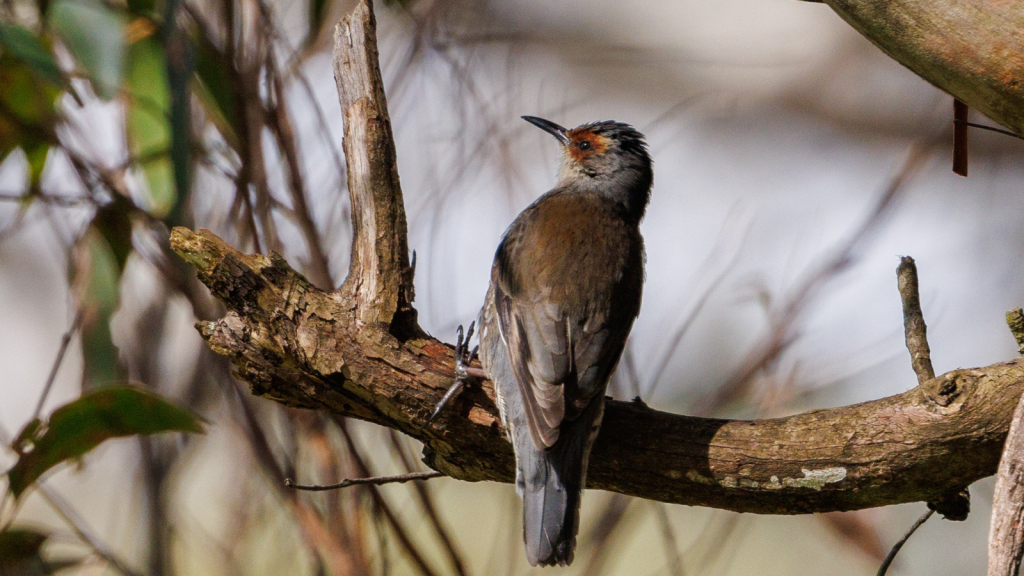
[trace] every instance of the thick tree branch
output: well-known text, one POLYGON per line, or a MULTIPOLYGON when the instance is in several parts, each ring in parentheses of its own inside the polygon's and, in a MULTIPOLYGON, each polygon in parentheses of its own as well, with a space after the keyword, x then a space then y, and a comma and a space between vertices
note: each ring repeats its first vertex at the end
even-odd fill
MULTIPOLYGON (((735 421, 675 416, 637 404, 609 400, 605 420, 591 459, 588 486, 661 501, 750 512, 790 514, 857 509, 912 501, 932 501, 995 472, 1012 413, 1024 388, 1024 363, 1019 360, 978 369, 956 370, 931 380, 903 394, 861 404, 769 420, 735 421)), ((426 336, 402 341, 382 329, 360 328, 354 320, 352 301, 319 291, 277 256, 243 255, 210 233, 176 228, 171 246, 198 269, 199 277, 230 310, 225 319, 198 325, 212 349, 231 358, 241 378, 251 383, 253 392, 286 404, 356 417, 401 431, 423 442, 428 466, 458 479, 512 481, 513 457, 499 422, 490 382, 466 389, 430 428, 418 429, 454 378, 453 348, 426 336)))
POLYGON ((998 475, 993 500, 991 522, 990 526, 988 576, 1017 576, 1024 550, 1024 397, 1022 397, 1014 413, 1003 455, 998 468, 998 475))
MULTIPOLYGON (((989 540, 988 576, 1017 576, 1024 553, 1024 396, 1017 404, 999 465, 996 485, 994 490, 989 540)), ((1023 347, 1021 334, 1022 319, 1021 308, 1007 312, 1007 322, 1018 343, 1023 347)))
MULTIPOLYGON (((339 292, 326 293, 313 286, 278 256, 244 255, 207 231, 173 230, 171 246, 197 270, 200 279, 227 308, 227 316, 217 321, 196 325, 213 350, 232 359, 239 377, 249 382, 254 393, 288 405, 359 418, 400 431, 424 443, 424 461, 432 468, 457 479, 510 481, 514 478, 512 452, 499 422, 491 382, 465 388, 433 426, 420 427, 454 378, 453 348, 423 334, 415 321, 407 256, 405 215, 398 183, 394 150, 377 60, 372 12, 365 1, 337 28, 335 53, 336 71, 343 109, 355 236, 350 276, 339 292)), ((958 370, 927 381, 903 394, 867 403, 770 420, 738 421, 685 417, 652 410, 643 404, 608 401, 604 423, 591 458, 587 486, 655 500, 749 512, 789 514, 857 509, 913 501, 934 501, 995 471, 1013 410, 1024 389, 1024 361, 1015 361, 972 370, 958 370)))
POLYGON ((1024 2, 979 2, 971 0, 824 0, 850 25, 890 56, 926 80, 1019 135, 1024 135, 1024 33, 1024 2))

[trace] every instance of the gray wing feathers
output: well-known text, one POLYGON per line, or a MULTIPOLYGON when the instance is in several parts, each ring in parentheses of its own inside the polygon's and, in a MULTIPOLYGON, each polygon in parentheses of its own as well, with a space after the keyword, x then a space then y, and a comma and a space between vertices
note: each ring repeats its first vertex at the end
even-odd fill
POLYGON ((509 352, 511 365, 521 388, 529 426, 538 447, 550 449, 560 437, 559 428, 566 419, 574 419, 594 397, 603 394, 606 379, 614 366, 606 366, 608 358, 617 358, 625 339, 625 334, 611 331, 605 326, 607 317, 603 314, 577 320, 567 317, 560 307, 554 304, 522 305, 514 302, 498 287, 495 291, 500 332, 509 352))

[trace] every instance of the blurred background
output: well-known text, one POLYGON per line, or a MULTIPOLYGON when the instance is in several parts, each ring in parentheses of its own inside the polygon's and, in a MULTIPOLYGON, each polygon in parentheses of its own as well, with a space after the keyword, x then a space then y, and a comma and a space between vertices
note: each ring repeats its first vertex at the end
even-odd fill
MULTIPOLYGON (((570 126, 604 118, 629 122, 647 135, 655 162, 653 199, 642 227, 648 256, 644 305, 612 388, 619 399, 640 396, 654 408, 687 414, 764 417, 864 401, 906 391, 917 383, 904 346, 895 271, 901 254, 916 257, 935 371, 990 364, 1017 356, 1003 313, 1024 303, 1021 142, 1001 135, 972 130, 970 178, 951 173, 950 145, 930 149, 921 170, 911 175, 903 167, 912 147, 951 133, 952 99, 883 55, 823 5, 787 0, 733 0, 673 2, 406 0, 376 6, 380 51, 417 269, 417 305, 424 330, 453 342, 456 326, 474 319, 484 298, 494 248, 513 216, 553 185, 559 154, 554 140, 518 118, 527 113, 570 126), (911 177, 884 203, 883 193, 901 172, 911 177)), ((89 391, 126 383, 153 390, 206 417, 206 435, 169 434, 112 441, 47 477, 0 521, 49 535, 41 555, 68 575, 532 574, 522 552, 520 506, 512 486, 449 480, 309 494, 286 489, 284 476, 310 483, 423 469, 417 443, 382 428, 284 407, 253 396, 203 344, 192 324, 221 315, 219 306, 166 246, 169 226, 207 227, 246 252, 279 252, 323 289, 340 285, 347 271, 350 231, 340 115, 329 53, 334 23, 354 6, 351 0, 0 0, 0 433, 6 445, 41 407, 42 416, 89 391), (43 393, 65 334, 69 343, 48 395, 43 393)), ((565 574, 701 575, 873 574, 892 544, 926 508, 923 503, 841 514, 775 518, 675 506, 593 491, 586 493, 577 558, 565 574)), ((972 485, 973 512, 965 523, 931 519, 904 548, 890 574, 979 574, 985 565, 991 480, 972 485)), ((14 464, 16 454, 0 450, 0 470, 14 464)))

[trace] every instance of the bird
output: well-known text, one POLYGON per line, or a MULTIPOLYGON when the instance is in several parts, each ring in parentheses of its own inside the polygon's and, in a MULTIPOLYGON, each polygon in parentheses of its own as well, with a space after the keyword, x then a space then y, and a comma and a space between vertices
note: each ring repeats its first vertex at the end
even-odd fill
MULTIPOLYGON (((589 456, 603 417, 607 385, 617 365, 640 307, 644 277, 645 250, 639 227, 649 201, 653 182, 653 165, 644 136, 630 125, 614 121, 597 121, 569 129, 542 118, 523 115, 523 119, 555 137, 561 147, 561 163, 556 186, 523 210, 506 230, 495 253, 488 291, 479 318, 479 353, 484 374, 494 382, 500 416, 516 456, 516 489, 523 501, 523 528, 526 557, 532 566, 568 565, 573 561, 589 456)), ((462 344, 455 373, 465 376, 468 357, 462 344)))

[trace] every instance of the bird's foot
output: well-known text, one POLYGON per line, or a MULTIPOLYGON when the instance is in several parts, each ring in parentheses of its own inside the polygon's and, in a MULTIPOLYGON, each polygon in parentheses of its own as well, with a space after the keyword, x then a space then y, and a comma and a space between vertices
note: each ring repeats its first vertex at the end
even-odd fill
POLYGON ((443 408, 458 392, 465 384, 468 379, 483 377, 482 370, 470 367, 471 361, 478 351, 479 346, 470 349, 469 345, 475 329, 475 321, 471 323, 464 337, 462 324, 458 327, 455 351, 455 380, 452 385, 436 406, 429 417, 420 428, 422 430, 432 422, 439 414, 443 408))

